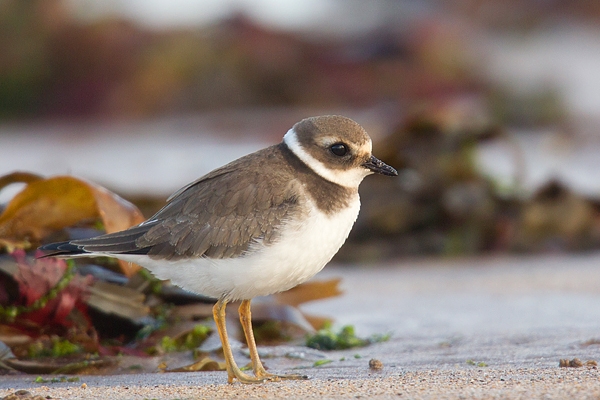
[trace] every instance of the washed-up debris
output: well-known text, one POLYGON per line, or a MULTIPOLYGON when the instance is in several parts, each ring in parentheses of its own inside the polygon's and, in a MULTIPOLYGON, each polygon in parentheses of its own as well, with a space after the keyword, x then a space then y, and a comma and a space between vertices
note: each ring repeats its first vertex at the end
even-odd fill
POLYGON ((369 362, 369 368, 372 370, 378 371, 382 370, 384 366, 382 362, 378 359, 370 359, 369 362))
POLYGON ((326 365, 333 362, 333 360, 329 359, 320 359, 322 360, 318 360, 313 363, 313 367, 319 367, 325 365, 326 365))
POLYGON ((356 336, 354 327, 350 325, 345 325, 338 332, 334 332, 330 326, 321 329, 313 335, 309 335, 306 340, 306 346, 320 350, 341 350, 359 347, 363 347, 373 343, 382 342, 389 340, 391 334, 379 335, 374 335, 369 338, 360 338, 356 336))
POLYGON ((74 264, 58 259, 36 259, 26 255, 23 250, 16 250, 10 259, 3 258, 0 262, 0 274, 12 278, 0 285, 0 297, 6 297, 9 304, 4 305, 0 304, 0 322, 20 321, 24 323, 41 325, 48 324, 65 327, 73 326, 76 322, 70 318, 71 314, 75 309, 85 315, 84 293, 92 281, 91 277, 83 277, 73 273, 74 264))
MULTIPOLYGON (((44 241, 68 239, 123 229, 144 219, 135 207, 102 187, 74 177, 55 177, 46 179, 34 175, 18 173, 0 177, 0 188, 14 182, 28 183, 7 205, 0 216, 0 251, 12 251, 0 256, 0 336, 7 350, 0 360, 0 367, 7 370, 36 374, 129 372, 134 366, 141 371, 162 371, 190 371, 219 370, 223 367, 216 357, 222 357, 220 342, 209 345, 215 338, 212 317, 213 299, 187 292, 160 280, 128 263, 117 263, 108 259, 79 259, 75 262, 51 258, 36 258, 38 254, 30 250, 44 241), (179 364, 177 353, 191 353, 198 361, 182 367, 167 370, 166 364, 179 364), (125 356, 128 362, 120 366, 125 356)), ((339 278, 325 281, 304 283, 290 291, 255 301, 252 306, 255 334, 258 344, 278 344, 300 339, 322 327, 330 318, 305 314, 297 307, 303 303, 339 295, 339 278)), ((243 339, 236 311, 228 313, 231 333, 243 339)))
POLYGON ((568 368, 566 367, 576 368, 580 368, 584 366, 591 368, 597 368, 598 363, 594 360, 589 360, 584 363, 583 361, 578 358, 574 358, 570 360, 566 359, 560 359, 559 362, 559 367, 568 368))
MULTIPOLYGON (((27 186, 10 201, 0 216, 0 244, 11 250, 15 248, 28 248, 39 243, 50 235, 55 234, 65 228, 83 223, 99 223, 107 233, 119 231, 144 221, 143 216, 137 207, 102 187, 91 182, 70 176, 57 176, 49 178, 29 179, 27 186)), ((120 262, 121 270, 129 277, 140 268, 132 263, 120 262)), ((16 173, 0 178, 4 185, 22 181, 21 174, 16 173)))
POLYGON ((582 345, 579 346, 584 347, 591 346, 600 345, 600 339, 596 338, 592 338, 594 339, 590 339, 580 344, 582 345))
POLYGON ((41 376, 39 376, 33 381, 36 383, 51 383, 72 382, 79 382, 81 378, 77 377, 68 377, 64 376, 52 378, 50 379, 46 379, 41 376))
MULTIPOLYGON (((5 365, 17 371, 29 374, 67 374, 86 373, 90 374, 96 371, 105 371, 105 367, 111 367, 118 364, 118 359, 107 357, 106 358, 86 359, 74 361, 70 358, 55 358, 46 357, 41 359, 13 359, 5 360, 5 365)), ((89 355, 83 355, 82 358, 89 358, 89 355)))
POLYGON ((164 353, 193 350, 199 347, 208 337, 213 328, 203 324, 195 324, 190 328, 186 328, 190 323, 183 323, 172 326, 165 331, 161 330, 155 332, 153 336, 161 336, 158 340, 151 338, 145 340, 148 341, 155 341, 157 345, 147 347, 145 351, 151 355, 164 354, 164 353), (172 336, 165 333, 173 333, 172 336))
POLYGON ((472 366, 483 367, 487 367, 488 365, 487 363, 483 362, 477 362, 472 359, 468 359, 467 361, 466 359, 466 364, 472 366))
POLYGON ((45 400, 46 398, 42 396, 38 395, 35 395, 30 392, 26 390, 17 390, 17 391, 2 398, 1 400, 45 400))
POLYGON ((165 369, 164 372, 188 372, 211 371, 222 371, 226 370, 226 366, 225 362, 219 362, 209 357, 206 357, 190 365, 171 369, 165 369))
POLYGON ((512 141, 507 133, 491 124, 483 124, 477 127, 449 124, 436 117, 435 106, 428 110, 426 105, 423 110, 410 113, 379 142, 374 143, 375 149, 383 161, 398 168, 399 174, 395 186, 376 178, 363 183, 362 210, 349 238, 350 246, 344 246, 336 258, 355 262, 357 260, 371 261, 406 255, 436 254, 440 255, 479 254, 487 252, 515 252, 576 251, 600 248, 600 210, 597 199, 580 191, 560 178, 550 180, 529 197, 522 196, 528 191, 522 185, 522 175, 528 172, 517 148, 514 161, 515 179, 514 186, 509 190, 482 172, 476 162, 476 155, 481 144, 487 140, 512 141))

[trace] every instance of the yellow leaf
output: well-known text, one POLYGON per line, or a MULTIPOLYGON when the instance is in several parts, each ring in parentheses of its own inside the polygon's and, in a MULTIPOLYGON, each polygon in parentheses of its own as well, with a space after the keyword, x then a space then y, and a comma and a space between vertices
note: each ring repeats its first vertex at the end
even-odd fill
MULTIPOLYGON (((26 187, 11 200, 4 211, 0 216, 0 239, 8 242, 23 241, 27 240, 38 243, 45 237, 51 233, 84 221, 101 220, 107 233, 119 231, 144 221, 144 219, 137 207, 104 188, 88 181, 70 176, 58 176, 45 179, 31 179, 26 187)), ((121 268, 127 276, 131 276, 140 268, 136 265, 120 261, 121 268)))
POLYGON ((274 295, 275 299, 280 303, 290 305, 294 307, 306 302, 339 296, 342 292, 338 287, 341 280, 339 277, 322 281, 313 281, 304 283, 284 292, 278 293, 274 295))
POLYGON ((15 183, 28 183, 39 180, 43 179, 43 177, 32 173, 20 171, 17 171, 0 177, 0 190, 9 185, 15 183))
POLYGON ((226 370, 226 364, 223 362, 218 362, 214 360, 209 357, 206 357, 201 360, 190 365, 185 366, 168 370, 166 372, 186 372, 209 371, 222 371, 226 370))

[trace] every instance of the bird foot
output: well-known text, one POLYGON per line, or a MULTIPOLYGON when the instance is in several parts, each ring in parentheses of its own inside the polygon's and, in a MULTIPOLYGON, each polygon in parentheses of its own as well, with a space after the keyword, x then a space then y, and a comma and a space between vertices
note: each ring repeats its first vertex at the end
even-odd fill
POLYGON ((228 377, 228 383, 232 384, 236 380, 243 384, 258 384, 263 383, 270 380, 265 377, 254 377, 246 374, 239 370, 229 374, 228 377))

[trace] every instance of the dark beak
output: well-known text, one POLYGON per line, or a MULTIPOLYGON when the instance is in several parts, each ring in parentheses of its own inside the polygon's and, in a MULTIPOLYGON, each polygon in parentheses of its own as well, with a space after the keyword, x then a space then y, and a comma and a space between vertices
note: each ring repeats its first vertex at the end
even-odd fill
POLYGON ((380 160, 373 156, 369 160, 362 165, 372 171, 372 172, 388 176, 397 176, 398 172, 392 167, 386 164, 380 160))

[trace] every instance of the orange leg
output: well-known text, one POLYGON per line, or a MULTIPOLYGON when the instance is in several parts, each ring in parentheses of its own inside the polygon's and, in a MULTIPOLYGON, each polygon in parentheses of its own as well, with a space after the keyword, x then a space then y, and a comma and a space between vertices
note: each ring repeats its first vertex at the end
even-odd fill
POLYGON ((219 299, 213 308, 213 314, 222 345, 224 355, 228 374, 228 382, 232 384, 235 378, 242 383, 262 383, 267 379, 260 377, 253 377, 244 373, 237 365, 234 359, 226 330, 226 316, 225 312, 226 308, 227 300, 219 299))
POLYGON ((251 322, 251 305, 250 307, 251 300, 243 300, 240 305, 239 310, 240 323, 241 323, 245 336, 251 359, 253 370, 257 378, 260 378, 266 380, 276 381, 284 379, 292 379, 299 380, 308 379, 308 376, 296 374, 288 375, 280 375, 272 374, 266 371, 259 357, 256 345, 251 322))

